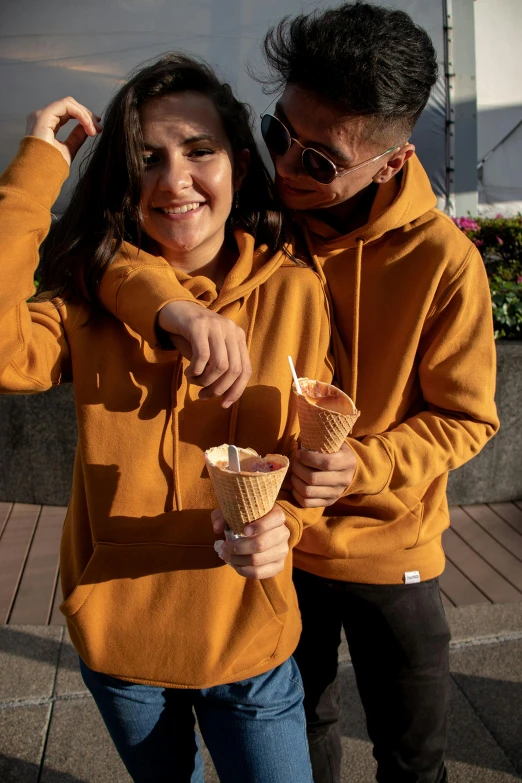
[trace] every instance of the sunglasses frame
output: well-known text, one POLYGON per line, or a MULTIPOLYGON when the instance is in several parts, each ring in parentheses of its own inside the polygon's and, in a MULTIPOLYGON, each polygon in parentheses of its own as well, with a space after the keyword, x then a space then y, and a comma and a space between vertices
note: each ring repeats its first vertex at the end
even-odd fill
MULTIPOLYGON (((374 157, 346 169, 345 171, 339 172, 337 166, 327 155, 312 147, 307 147, 294 137, 292 137, 289 131, 281 120, 271 113, 265 113, 261 115, 261 125, 266 116, 274 120, 282 126, 288 136, 289 142, 287 149, 275 157, 286 154, 294 142, 298 144, 302 149, 301 159, 303 168, 307 175, 321 184, 331 184, 335 178, 341 178, 347 174, 352 173, 378 160, 393 151, 401 149, 405 144, 397 145, 374 157), (307 151, 312 152, 327 161, 332 168, 333 173, 330 180, 323 182, 310 173, 306 167, 304 155, 307 151)), ((266 145, 265 137, 262 134, 264 140, 266 145)), ((267 149, 270 149, 267 143, 267 149)))

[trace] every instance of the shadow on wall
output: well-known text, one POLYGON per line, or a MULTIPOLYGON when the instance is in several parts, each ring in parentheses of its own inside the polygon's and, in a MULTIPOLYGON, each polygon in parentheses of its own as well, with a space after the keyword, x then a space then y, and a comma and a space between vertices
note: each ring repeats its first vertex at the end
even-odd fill
POLYGON ((492 109, 479 110, 478 125, 479 162, 487 157, 479 173, 479 198, 481 204, 510 204, 510 213, 518 210, 515 202, 520 202, 518 209, 522 208, 522 123, 522 104, 492 109))

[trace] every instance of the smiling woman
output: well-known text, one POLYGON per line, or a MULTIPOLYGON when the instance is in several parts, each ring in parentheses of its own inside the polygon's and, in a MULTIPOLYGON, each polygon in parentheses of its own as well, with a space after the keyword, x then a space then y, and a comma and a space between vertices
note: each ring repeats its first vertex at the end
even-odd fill
POLYGON ((61 545, 62 610, 81 661, 82 673, 129 773, 135 781, 176 779, 188 783, 203 783, 203 767, 194 730, 194 711, 220 777, 233 783, 312 783, 299 673, 292 657, 300 632, 300 618, 293 586, 290 550, 322 510, 297 508, 288 485, 269 512, 249 523, 242 538, 222 543, 220 560, 213 546, 224 526, 205 467, 204 451, 226 442, 244 444, 259 453, 291 456, 297 445, 298 428, 286 364, 289 353, 298 359, 299 374, 330 383, 329 324, 323 287, 313 269, 295 257, 252 134, 249 111, 205 64, 174 53, 137 72, 114 97, 103 122, 70 96, 31 114, 19 154, 0 180, 0 236, 3 250, 0 349, 0 392, 39 392, 68 381, 73 382, 79 435, 72 492, 61 545), (201 392, 190 382, 193 345, 170 327, 169 313, 190 310, 194 331, 226 350, 208 363, 219 379, 201 392), (88 136, 98 136, 68 209, 47 236, 51 207, 68 175, 70 163, 88 136), (42 242, 42 283, 39 297, 27 303, 42 242), (56 132, 71 119, 78 121, 65 142, 57 141, 56 132), (175 346, 158 324, 175 333, 175 346), (229 390, 229 400, 208 399, 229 390))
POLYGON ((144 165, 143 183, 140 203, 143 216, 143 226, 148 237, 156 241, 164 258, 172 265, 191 273, 204 268, 207 275, 215 274, 222 281, 234 261, 233 254, 225 243, 225 225, 231 210, 234 192, 239 191, 248 167, 249 149, 233 151, 216 108, 208 97, 194 92, 184 92, 149 101, 140 112, 144 149, 143 157, 144 165))

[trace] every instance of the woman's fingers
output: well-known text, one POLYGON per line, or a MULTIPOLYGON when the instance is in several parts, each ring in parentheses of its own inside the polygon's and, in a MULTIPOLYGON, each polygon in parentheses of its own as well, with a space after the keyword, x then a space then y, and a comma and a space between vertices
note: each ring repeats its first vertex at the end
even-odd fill
MULTIPOLYGON (((278 573, 283 569, 289 550, 288 542, 290 535, 283 510, 277 504, 268 514, 247 526, 250 530, 250 535, 223 543, 221 551, 222 558, 244 577, 260 579, 267 578, 278 573)), ((214 529, 219 526, 220 518, 220 512, 213 512, 212 516, 214 529)))
POLYGON ((214 534, 221 535, 225 532, 226 522, 220 509, 214 509, 211 514, 211 518, 214 534))
POLYGON ((32 112, 27 119, 26 133, 44 140, 52 144, 60 151, 67 163, 71 163, 78 150, 88 136, 94 136, 102 130, 99 118, 90 110, 70 96, 53 102, 42 109, 32 112), (75 120, 79 123, 64 143, 60 142, 56 139, 56 132, 70 120, 75 120))
POLYGON ((83 125, 77 124, 73 129, 63 144, 69 149, 70 156, 72 161, 81 147, 88 137, 83 125))

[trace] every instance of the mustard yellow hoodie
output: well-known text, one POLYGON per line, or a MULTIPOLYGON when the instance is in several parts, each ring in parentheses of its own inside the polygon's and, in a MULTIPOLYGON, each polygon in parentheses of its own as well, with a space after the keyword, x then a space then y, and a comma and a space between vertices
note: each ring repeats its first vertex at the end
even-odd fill
POLYGON ((436 200, 420 162, 415 156, 407 162, 400 176, 378 188, 366 226, 344 236, 311 215, 299 216, 316 264, 327 282, 333 311, 335 372, 342 389, 355 396, 361 415, 348 442, 357 456, 356 472, 344 498, 325 510, 323 520, 301 538, 294 559, 296 567, 327 578, 362 583, 402 583, 408 572, 418 572, 421 581, 435 577, 443 571, 445 561, 440 536, 449 523, 446 491, 448 472, 476 455, 499 426, 494 400, 496 374, 490 291, 483 262, 477 250, 448 217, 435 208, 436 200))
MULTIPOLYGON (((62 607, 75 647, 89 667, 116 677, 154 685, 201 688, 254 676, 278 665, 292 654, 300 634, 300 619, 291 578, 292 559, 289 555, 283 573, 262 581, 243 578, 216 556, 209 512, 217 505, 204 464, 203 450, 225 442, 252 447, 260 453, 291 453, 298 432, 295 411, 290 405, 291 385, 286 356, 295 356, 301 373, 331 379, 327 354, 330 334, 324 289, 315 270, 292 261, 283 251, 271 256, 265 246, 255 250, 252 236, 237 232, 239 258, 219 293, 208 278, 178 276, 164 260, 125 246, 106 280, 106 295, 146 332, 148 340, 108 312, 94 316, 84 302, 51 300, 29 303, 40 245, 50 226, 50 209, 69 170, 60 153, 45 141, 27 136, 22 142, 19 154, 0 180, 0 240, 4 251, 0 271, 0 392, 30 393, 42 391, 73 380, 79 433, 72 492, 61 544, 62 607), (156 312, 157 289, 174 282, 182 288, 178 298, 197 298, 200 303, 226 316, 245 329, 254 367, 252 379, 238 404, 225 412, 219 400, 199 401, 197 387, 189 386, 183 373, 186 364, 175 350, 162 350, 156 343, 152 315, 147 323, 142 312, 156 312), (154 285, 142 289, 140 281, 150 275, 154 285)), ((284 489, 279 501, 285 512, 293 546, 301 537, 303 526, 317 520, 318 512, 304 513, 292 504, 290 491, 284 489)))
MULTIPOLYGON (((436 209, 436 197, 416 155, 408 161, 399 176, 378 187, 366 226, 344 236, 313 215, 295 213, 318 271, 328 289, 333 317, 333 344, 337 382, 354 399, 362 413, 348 442, 358 462, 354 478, 344 497, 325 511, 321 522, 306 529, 293 554, 296 567, 326 578, 363 583, 389 584, 406 582, 408 572, 424 581, 441 574, 445 561, 440 535, 449 524, 446 490, 448 473, 476 455, 499 426, 494 400, 496 371, 490 294, 483 261, 477 250, 448 217, 436 209)), ((160 308, 160 298, 171 301, 185 296, 172 286, 158 295, 156 313, 160 308)), ((106 303, 114 312, 114 303, 106 303)))

